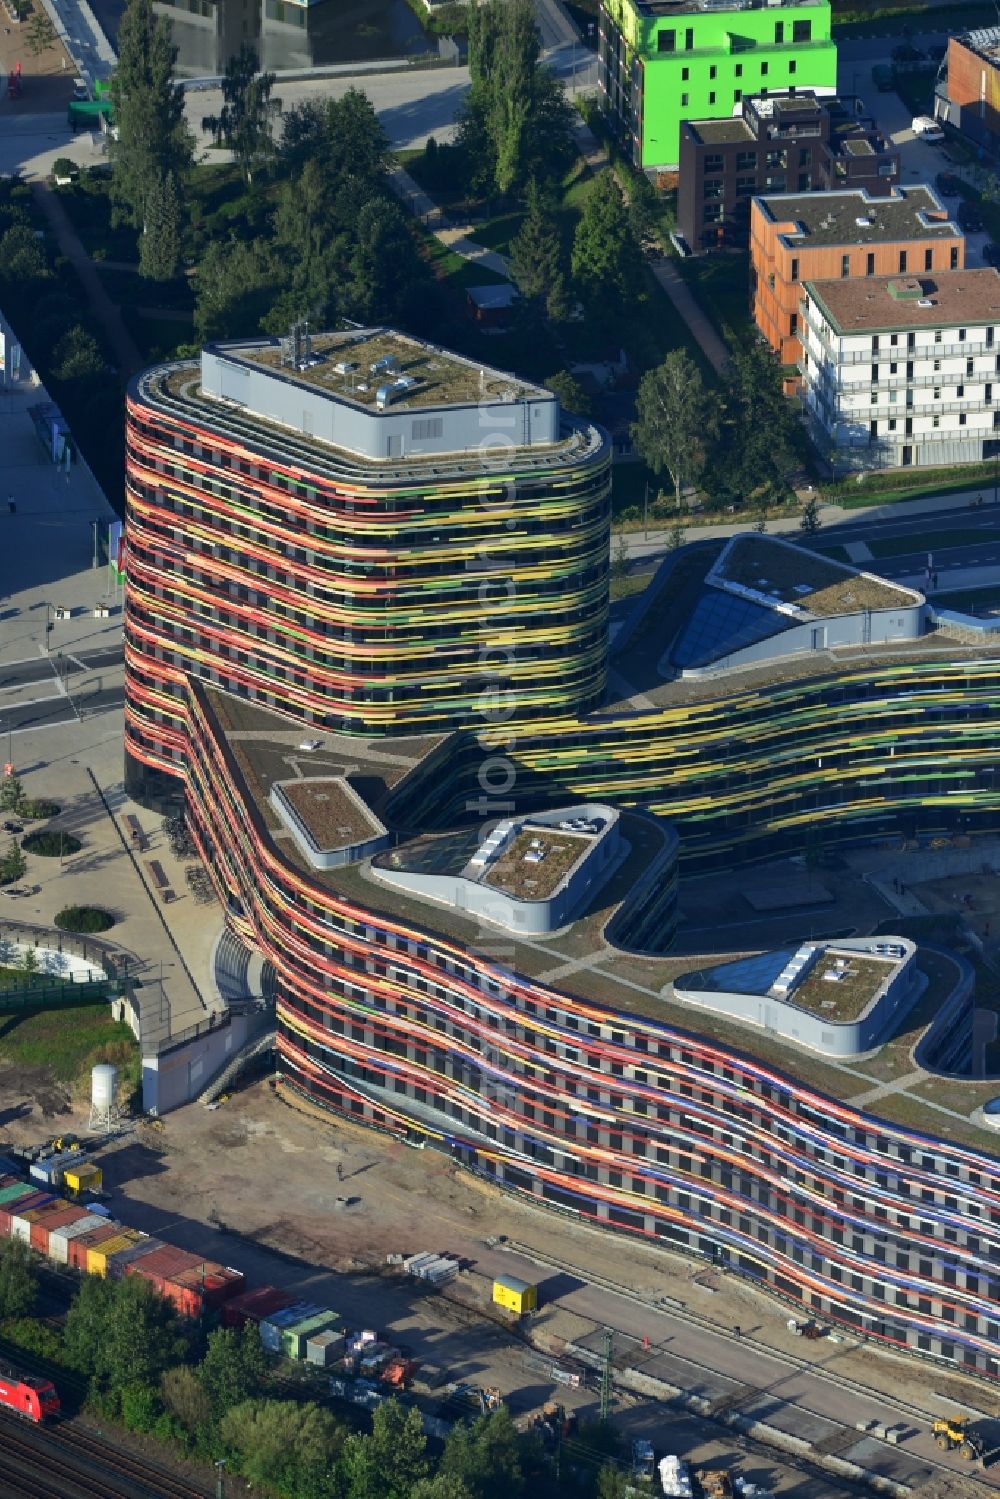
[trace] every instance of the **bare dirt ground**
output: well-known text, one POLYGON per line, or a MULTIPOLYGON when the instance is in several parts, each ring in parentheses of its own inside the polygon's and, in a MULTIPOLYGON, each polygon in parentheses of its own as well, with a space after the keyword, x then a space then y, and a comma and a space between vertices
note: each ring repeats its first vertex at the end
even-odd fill
MULTIPOLYGON (((504 1255, 485 1242, 497 1234, 530 1246, 537 1255, 579 1270, 581 1275, 550 1274, 543 1285, 544 1308, 532 1330, 535 1345, 563 1357, 567 1341, 590 1341, 617 1307, 641 1320, 641 1309, 608 1297, 604 1311, 569 1310, 559 1302, 588 1275, 606 1276, 655 1302, 665 1295, 728 1332, 736 1322, 770 1347, 803 1357, 824 1345, 805 1345, 786 1331, 787 1311, 780 1303, 689 1259, 584 1228, 501 1194, 430 1150, 419 1152, 353 1125, 295 1110, 263 1082, 235 1096, 214 1112, 193 1106, 170 1115, 163 1130, 135 1128, 102 1156, 112 1209, 130 1224, 243 1269, 249 1283, 292 1285, 305 1298, 339 1309, 347 1325, 383 1328, 420 1358, 423 1387, 436 1390, 452 1379, 500 1386, 518 1415, 554 1396, 586 1413, 595 1411, 595 1391, 556 1388, 509 1328, 489 1322, 491 1279, 504 1255), (453 1253, 474 1262, 443 1297, 386 1269, 385 1254, 424 1249, 453 1253)), ((717 1425, 646 1399, 625 1397, 617 1411, 625 1429, 690 1456, 698 1464, 722 1462, 786 1499, 843 1499, 855 1490, 773 1450, 737 1437, 717 1425)), ((866 1349, 840 1347, 820 1355, 853 1381, 934 1407, 940 1394, 989 1412, 992 1395, 980 1386, 905 1359, 887 1358, 866 1349)), ((0 1128, 8 1141, 32 1143, 59 1129, 87 1126, 83 1111, 48 1114, 46 1090, 0 1074, 0 1128)), ((971 1479, 951 1477, 943 1488, 928 1470, 920 1499, 973 1499, 996 1489, 971 1479)))

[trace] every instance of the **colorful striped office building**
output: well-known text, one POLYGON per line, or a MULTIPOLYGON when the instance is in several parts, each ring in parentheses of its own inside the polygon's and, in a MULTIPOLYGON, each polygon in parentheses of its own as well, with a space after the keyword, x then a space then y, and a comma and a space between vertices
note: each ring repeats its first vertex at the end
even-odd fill
POLYGON ((156 795, 157 773, 184 763, 176 706, 188 678, 199 678, 321 729, 375 736, 448 731, 492 711, 497 720, 588 712, 604 699, 608 623, 609 445, 599 428, 564 417, 552 392, 387 330, 212 345, 197 363, 156 367, 134 380, 128 397, 127 743, 130 787, 147 799, 156 795))
MULTIPOLYGON (((995 830, 1000 806, 995 764, 1000 662, 986 641, 923 633, 922 603, 809 563, 810 606, 781 602, 777 626, 749 608, 747 583, 782 560, 738 549, 724 563, 686 548, 664 579, 663 610, 673 663, 639 631, 651 668, 628 699, 606 706, 607 450, 596 429, 564 423, 540 390, 461 364, 462 401, 493 398, 517 442, 499 453, 499 417, 484 448, 413 452, 412 442, 453 442, 445 413, 415 406, 402 379, 434 379, 445 356, 421 346, 422 376, 384 333, 347 341, 206 351, 206 363, 152 370, 130 392, 126 729, 130 787, 154 805, 184 799, 191 829, 233 931, 274 965, 280 1080, 290 1094, 380 1129, 428 1141, 511 1192, 602 1226, 706 1257, 850 1331, 997 1379, 1000 1326, 1000 1161, 970 1128, 947 1140, 895 1120, 852 1107, 860 1080, 809 1057, 810 1086, 796 1080, 796 1046, 677 1000, 664 951, 676 922, 677 874, 797 850, 817 830, 826 844, 995 830), (620 857, 566 937, 504 931, 385 879, 389 861, 403 860, 407 874, 473 877, 466 825, 573 804, 619 808, 620 857), (865 613, 863 643, 835 655, 815 640, 820 607, 843 611, 849 595, 865 613), (767 629, 808 631, 813 648, 728 671, 713 663, 757 650, 767 629), (484 690, 462 653, 494 630, 512 646, 484 690), (485 627, 474 614, 482 582, 512 580, 485 627), (316 401, 318 357, 341 392, 332 416, 316 401), (261 367, 279 389, 262 413, 254 384, 261 367), (880 613, 901 635, 875 646, 880 613), (376 423, 365 440, 351 425, 356 411, 376 423)), ((938 997, 944 1047, 968 1025, 971 975, 961 958, 916 955, 938 997)), ((783 561, 790 597, 805 598, 807 564, 783 561)))

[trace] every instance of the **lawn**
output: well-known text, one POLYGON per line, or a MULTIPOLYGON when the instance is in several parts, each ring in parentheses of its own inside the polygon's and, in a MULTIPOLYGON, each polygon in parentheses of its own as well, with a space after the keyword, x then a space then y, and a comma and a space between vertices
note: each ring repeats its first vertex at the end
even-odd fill
POLYGON ((922 5, 911 0, 902 0, 897 4, 884 0, 868 7, 857 0, 833 0, 833 36, 838 39, 863 36, 899 35, 938 32, 957 32, 965 28, 996 25, 996 9, 989 1, 957 5, 922 5))
POLYGON ((993 489, 998 468, 992 462, 932 470, 922 479, 916 478, 913 470, 884 471, 868 476, 854 476, 849 479, 823 485, 819 497, 823 503, 834 504, 846 509, 853 509, 902 502, 910 499, 942 496, 981 488, 984 492, 993 489))
POLYGON ((40 1011, 22 1018, 13 1017, 0 1025, 0 1060, 22 1068, 48 1068, 56 1079, 69 1085, 89 1085, 90 1068, 97 1063, 110 1062, 118 1067, 122 1084, 129 1090, 137 1086, 140 1074, 140 1062, 138 1046, 129 1026, 112 1020, 107 1002, 73 1009, 40 1011))
POLYGON ((686 257, 678 262, 678 268, 700 304, 721 335, 732 334, 738 343, 747 344, 758 336, 749 305, 750 268, 748 252, 721 251, 710 255, 686 257))
POLYGON ((1000 540, 1000 531, 965 528, 952 528, 926 531, 884 538, 871 538, 865 543, 875 558, 880 559, 924 551, 933 551, 947 548, 989 544, 1000 540))

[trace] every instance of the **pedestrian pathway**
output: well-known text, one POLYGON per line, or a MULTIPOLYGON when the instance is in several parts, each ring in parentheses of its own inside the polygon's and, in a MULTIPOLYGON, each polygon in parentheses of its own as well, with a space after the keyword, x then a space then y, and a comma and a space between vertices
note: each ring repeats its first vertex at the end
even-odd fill
POLYGON ((110 343, 121 375, 132 375, 147 364, 125 326, 120 312, 107 294, 94 263, 88 255, 58 197, 44 182, 37 181, 32 184, 32 191, 39 207, 47 219, 56 237, 60 252, 68 259, 76 272, 95 316, 110 343))
POLYGON ((396 165, 389 172, 389 185, 395 194, 414 216, 420 219, 442 245, 462 258, 510 280, 507 260, 498 253, 476 243, 469 235, 468 226, 459 226, 451 223, 440 208, 401 165, 396 165))
POLYGON ((724 374, 729 362, 729 354, 724 342, 699 304, 680 274, 674 261, 667 256, 653 263, 651 268, 654 276, 672 303, 716 373, 720 376, 724 374))

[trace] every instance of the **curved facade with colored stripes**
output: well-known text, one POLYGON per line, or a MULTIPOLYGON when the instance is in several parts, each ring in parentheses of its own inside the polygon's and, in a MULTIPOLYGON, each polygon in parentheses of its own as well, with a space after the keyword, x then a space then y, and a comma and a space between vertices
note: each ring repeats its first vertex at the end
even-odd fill
MULTIPOLYGON (((642 806, 677 825, 686 870, 801 850, 809 836, 832 845, 866 842, 889 835, 928 836, 995 830, 1000 824, 1000 776, 995 749, 1000 709, 1000 658, 947 641, 943 651, 922 643, 919 650, 862 665, 838 664, 787 680, 747 682, 743 674, 688 689, 684 683, 670 684, 674 696, 667 704, 635 712, 611 711, 579 722, 538 720, 516 737, 508 752, 516 772, 514 794, 521 811, 574 796, 642 806)), ((401 826, 447 826, 478 796, 482 752, 471 738, 456 743, 451 773, 410 777, 392 809, 401 826)))
POLYGON ((360 735, 431 733, 467 722, 500 690, 522 718, 587 712, 602 701, 606 677, 609 531, 609 447, 599 429, 565 422, 555 443, 489 448, 489 424, 501 420, 490 406, 479 450, 381 462, 312 439, 202 392, 197 364, 155 368, 134 379, 128 397, 127 446, 126 725, 132 787, 142 793, 146 767, 171 767, 181 760, 174 702, 186 677, 202 678, 310 724, 360 735))
POLYGON ((187 797, 195 834, 234 925, 272 961, 277 972, 280 1069, 286 1085, 321 1106, 396 1133, 418 1130, 464 1164, 535 1200, 607 1226, 701 1253, 784 1294, 807 1310, 897 1347, 913 1348, 994 1378, 1000 1333, 1000 1160, 868 1117, 795 1083, 767 1066, 642 1015, 613 1011, 519 976, 443 938, 375 910, 381 892, 362 904, 291 862, 274 841, 234 751, 201 689, 194 685, 189 701, 187 797))

